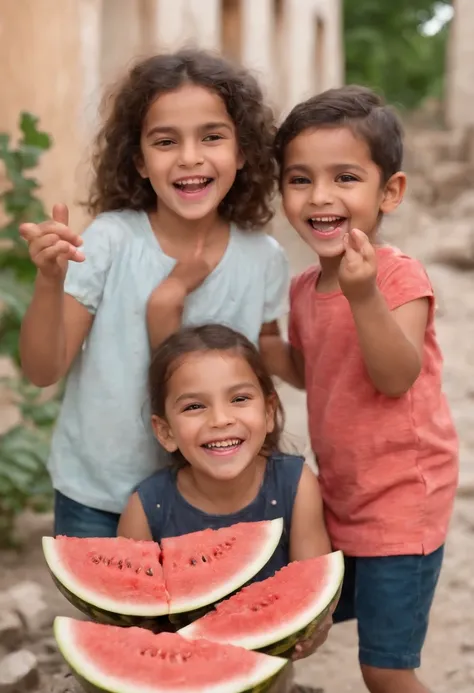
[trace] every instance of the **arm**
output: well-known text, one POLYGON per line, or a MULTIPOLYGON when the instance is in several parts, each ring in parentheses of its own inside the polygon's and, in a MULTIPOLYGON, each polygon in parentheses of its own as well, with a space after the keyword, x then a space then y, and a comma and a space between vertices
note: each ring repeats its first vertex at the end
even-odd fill
POLYGON ((277 321, 263 324, 259 339, 259 346, 262 357, 268 370, 271 374, 280 378, 294 387, 298 389, 304 389, 305 385, 304 380, 304 358, 301 353, 288 343, 283 340, 277 321))
POLYGON ((138 493, 136 492, 131 496, 123 513, 119 521, 117 532, 117 536, 138 540, 151 541, 153 540, 145 513, 141 502, 138 493))
POLYGON ((146 315, 149 340, 151 349, 154 350, 169 336, 178 330, 181 326, 184 303, 187 293, 185 288, 181 281, 174 279, 170 274, 153 292, 148 301, 146 315))
POLYGON ((375 287, 375 291, 362 301, 350 302, 352 312, 364 361, 370 378, 378 391, 390 397, 400 397, 410 389, 421 371, 424 339, 428 319, 429 303, 428 298, 422 298, 411 301, 390 312, 382 293, 375 287))
POLYGON ((303 468, 294 503, 292 517, 290 535, 290 561, 303 560, 326 554, 331 552, 331 543, 325 526, 323 512, 323 504, 317 477, 306 463, 303 468))
POLYGON ((93 317, 84 306, 71 296, 64 294, 62 285, 57 286, 44 281, 42 277, 38 275, 32 301, 28 308, 22 323, 20 338, 20 353, 23 373, 34 384, 39 387, 46 387, 59 381, 67 372, 91 328, 93 317))

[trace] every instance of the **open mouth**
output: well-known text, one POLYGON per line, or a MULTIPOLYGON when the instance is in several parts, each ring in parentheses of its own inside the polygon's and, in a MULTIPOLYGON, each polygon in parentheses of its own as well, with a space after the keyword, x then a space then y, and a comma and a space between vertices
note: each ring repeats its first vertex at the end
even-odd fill
POLYGON ((181 179, 174 182, 173 186, 179 190, 180 192, 189 194, 198 193, 204 190, 212 183, 214 179, 209 177, 196 177, 192 178, 181 179))
POLYGON ((241 446, 244 441, 239 438, 228 438, 230 439, 212 441, 208 443, 203 444, 201 447, 209 451, 212 451, 213 453, 222 454, 237 450, 241 446))
POLYGON ((336 216, 322 216, 318 217, 313 217, 308 219, 308 223, 314 231, 322 235, 327 234, 331 234, 339 229, 346 220, 346 217, 336 216))

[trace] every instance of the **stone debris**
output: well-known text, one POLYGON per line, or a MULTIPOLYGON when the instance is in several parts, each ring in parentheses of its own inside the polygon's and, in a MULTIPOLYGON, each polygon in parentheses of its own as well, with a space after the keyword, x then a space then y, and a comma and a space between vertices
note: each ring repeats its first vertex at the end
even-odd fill
POLYGON ((54 618, 49 609, 44 599, 42 587, 34 582, 26 581, 20 583, 8 591, 15 609, 23 620, 29 632, 34 632, 51 626, 54 618))
POLYGON ((0 646, 7 651, 11 651, 20 646, 23 633, 23 624, 18 614, 13 611, 0 611, 0 646))
POLYGON ((35 688, 39 683, 38 663, 36 658, 30 651, 22 649, 4 657, 0 663, 0 693, 25 693, 35 688))

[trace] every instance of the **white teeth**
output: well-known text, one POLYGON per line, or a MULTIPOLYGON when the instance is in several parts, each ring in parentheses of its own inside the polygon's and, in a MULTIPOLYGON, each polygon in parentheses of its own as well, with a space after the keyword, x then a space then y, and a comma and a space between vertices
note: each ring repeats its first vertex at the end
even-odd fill
POLYGON ((175 181, 176 186, 177 185, 183 186, 192 185, 199 185, 206 184, 210 179, 206 177, 197 177, 195 178, 189 178, 181 180, 175 181))
POLYGON ((342 217, 334 216, 326 216, 324 217, 312 217, 311 220, 313 222, 318 222, 329 223, 337 221, 341 219, 342 219, 342 217))
POLYGON ((242 443, 242 439, 227 439, 229 440, 211 442, 204 445, 204 447, 209 448, 223 448, 232 447, 238 445, 242 443))

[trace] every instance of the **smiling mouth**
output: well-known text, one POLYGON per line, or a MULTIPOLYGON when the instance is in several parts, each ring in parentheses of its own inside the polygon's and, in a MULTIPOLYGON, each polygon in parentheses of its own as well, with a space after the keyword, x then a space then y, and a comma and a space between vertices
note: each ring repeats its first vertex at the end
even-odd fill
POLYGON ((193 177, 195 178, 190 178, 178 180, 173 183, 173 186, 182 192, 187 193, 194 193, 199 192, 203 190, 212 183, 214 179, 209 177, 193 177))
POLYGON ((346 221, 346 217, 336 216, 331 216, 327 215, 329 216, 312 217, 307 220, 307 222, 311 227, 314 230, 322 234, 327 233, 332 233, 337 229, 346 221))
POLYGON ((206 443, 201 446, 205 449, 214 451, 218 452, 222 451, 223 452, 238 449, 242 444, 244 439, 236 438, 231 438, 223 440, 217 441, 213 441, 206 443))

